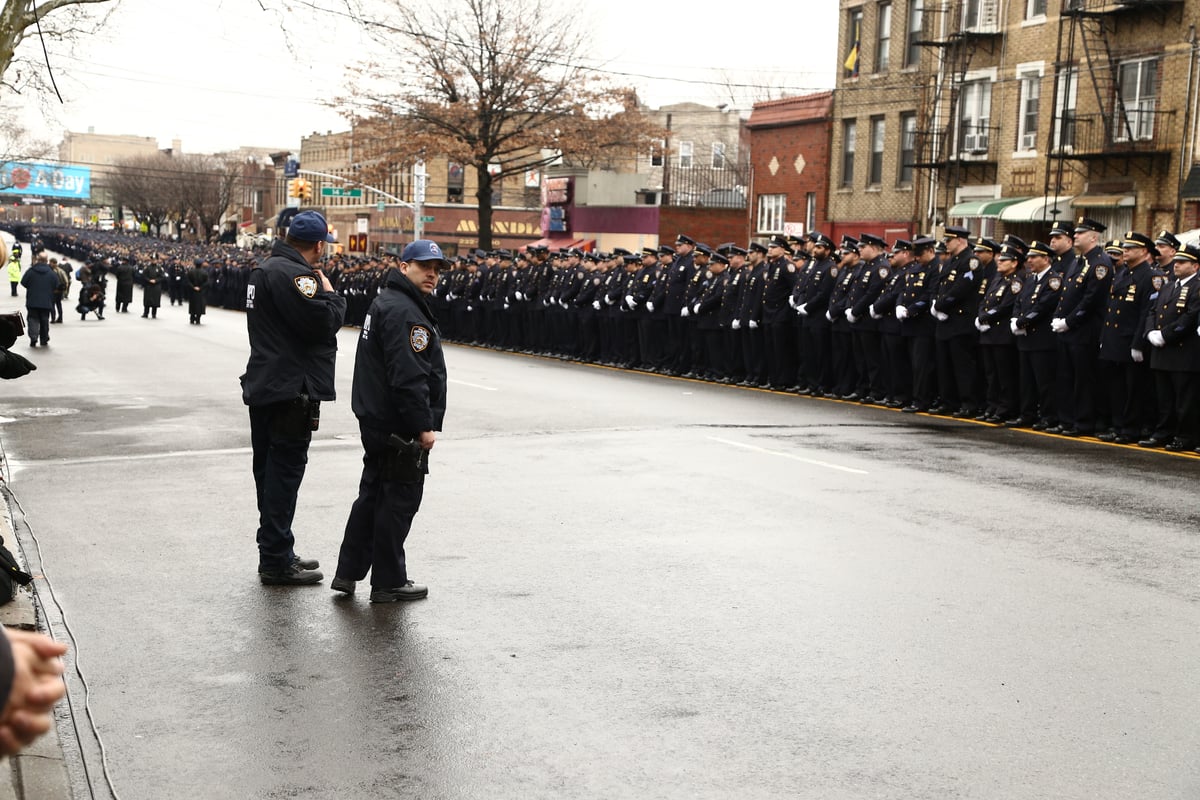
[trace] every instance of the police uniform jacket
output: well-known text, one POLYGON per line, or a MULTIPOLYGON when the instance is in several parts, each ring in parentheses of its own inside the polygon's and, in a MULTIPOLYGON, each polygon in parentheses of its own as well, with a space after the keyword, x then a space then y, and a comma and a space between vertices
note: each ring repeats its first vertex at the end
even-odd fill
POLYGON ((304 393, 314 400, 335 400, 334 371, 337 345, 335 336, 343 323, 346 307, 346 300, 335 293, 323 291, 319 278, 295 248, 280 240, 275 240, 271 255, 250 273, 246 290, 245 307, 251 353, 241 382, 246 405, 263 405, 292 400, 304 393))
POLYGON ((878 331, 878 322, 870 317, 870 307, 883 291, 885 284, 891 273, 889 263, 885 256, 881 255, 864 265, 859 276, 850 288, 846 306, 855 316, 857 320, 853 325, 855 330, 866 331, 878 331))
POLYGON ((1068 276, 1077 273, 1077 264, 1078 258, 1073 250, 1070 250, 1062 256, 1053 256, 1051 262, 1051 270, 1061 275, 1068 276))
POLYGON ((186 272, 186 285, 188 289, 189 315, 203 315, 206 311, 206 292, 209 282, 209 271, 202 267, 196 266, 186 272))
POLYGON ((856 279, 861 273, 864 263, 860 261, 852 266, 837 265, 832 271, 836 279, 828 302, 827 315, 831 319, 833 330, 848 332, 850 328, 849 324, 845 319, 845 311, 848 306, 849 293, 856 279))
POLYGON ((1174 372, 1200 372, 1200 337, 1197 333, 1197 325, 1200 320, 1200 278, 1194 275, 1181 285, 1179 280, 1164 285, 1152 306, 1145 332, 1160 330, 1166 343, 1163 347, 1156 347, 1147 343, 1150 354, 1150 364, 1153 369, 1174 372))
POLYGON ((825 315, 829 307, 830 299, 836 283, 836 264, 830 257, 822 260, 813 259, 805 273, 796 296, 796 306, 805 305, 804 325, 826 327, 830 324, 825 315))
POLYGON ((1100 338, 1100 360, 1131 364, 1131 349, 1145 351, 1149 345, 1144 341, 1145 321, 1152 302, 1157 298, 1157 293, 1166 281, 1162 273, 1150 260, 1145 260, 1133 267, 1121 270, 1113 279, 1100 338))
POLYGON ((392 270, 387 277, 384 289, 370 306, 359 335, 352 390, 352 409, 363 426, 413 439, 423 431, 441 430, 446 408, 447 372, 437 323, 424 297, 415 285, 399 270, 392 270))
POLYGON ((1028 274, 1022 267, 1007 277, 997 273, 990 282, 980 305, 977 319, 983 325, 990 326, 987 330, 980 333, 980 344, 992 346, 999 345, 1010 346, 1015 343, 1010 323, 1017 297, 1028 274))
MULTIPOLYGON (((668 282, 671 276, 673 265, 665 265, 660 262, 655 270, 653 280, 653 289, 650 296, 650 302, 654 305, 654 309, 651 313, 647 308, 648 314, 656 318, 661 317, 665 318, 667 314, 665 307, 665 303, 668 292, 668 282)), ((676 311, 674 316, 678 317, 680 312, 676 311)))
POLYGON ((685 301, 684 305, 690 308, 701 298, 705 287, 704 278, 708 270, 697 265, 691 266, 691 276, 687 283, 685 295, 685 301))
POLYGON ((894 313, 895 307, 903 289, 904 269, 896 268, 889 265, 889 272, 885 279, 883 288, 879 295, 868 309, 868 317, 870 308, 874 308, 876 314, 882 318, 878 322, 878 328, 881 334, 896 335, 900 334, 901 322, 897 320, 894 313))
POLYGON ((945 321, 938 320, 935 327, 935 337, 942 340, 961 335, 972 335, 976 333, 974 324, 977 314, 981 290, 984 280, 980 261, 968 247, 942 265, 935 295, 934 309, 949 316, 945 321))
POLYGON ((903 336, 915 338, 932 337, 934 333, 934 322, 929 313, 935 295, 940 267, 936 259, 925 265, 915 259, 904 271, 903 284, 897 305, 906 307, 907 317, 901 321, 901 332, 903 336))
POLYGON ((1099 336, 1106 304, 1113 278, 1113 269, 1111 260, 1101 247, 1097 246, 1082 257, 1074 260, 1070 271, 1064 273, 1064 284, 1055 317, 1065 319, 1069 330, 1057 336, 1060 341, 1077 344, 1095 343, 1099 336))
POLYGON ((144 282, 143 293, 143 306, 152 308, 160 306, 163 286, 166 278, 166 272, 157 262, 148 265, 143 273, 144 282))
POLYGON ((739 316, 742 328, 746 328, 751 320, 761 323, 763 301, 767 272, 767 266, 765 262, 761 262, 753 268, 748 263, 742 270, 747 273, 743 279, 744 284, 739 316))
POLYGON ((763 322, 767 324, 783 324, 791 322, 794 313, 788 303, 797 280, 797 272, 795 264, 783 257, 766 263, 765 282, 763 293, 763 322))
POLYGON ((715 330, 721 327, 720 313, 726 286, 730 280, 729 275, 730 271, 727 266, 719 275, 713 274, 709 270, 698 271, 698 275, 708 275, 703 281, 703 290, 694 307, 699 309, 696 318, 697 328, 703 330, 715 330))
POLYGON ((665 314, 670 317, 679 317, 687 299, 688 287, 696 271, 693 260, 693 255, 689 253, 676 259, 669 269, 669 277, 666 281, 667 287, 664 305, 665 314))
POLYGON ((1051 320, 1058 304, 1063 284, 1063 276, 1048 267, 1041 276, 1031 272, 1024 278, 1013 307, 1013 318, 1017 321, 1017 329, 1025 331, 1025 335, 1017 337, 1018 351, 1035 351, 1052 350, 1056 347, 1051 325, 1051 320))
POLYGON ((725 287, 719 319, 720 324, 722 328, 731 328, 733 321, 739 317, 749 270, 744 266, 740 268, 734 268, 731 264, 726 271, 730 276, 725 287))

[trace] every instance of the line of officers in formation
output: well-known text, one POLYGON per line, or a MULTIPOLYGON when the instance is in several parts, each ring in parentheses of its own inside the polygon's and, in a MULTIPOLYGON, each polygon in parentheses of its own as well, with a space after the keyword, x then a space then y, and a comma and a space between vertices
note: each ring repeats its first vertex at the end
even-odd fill
POLYGON ((1155 239, 1133 230, 1106 242, 1104 224, 1084 217, 1074 225, 1055 225, 1043 241, 975 239, 967 228, 948 226, 940 240, 928 235, 890 243, 870 233, 836 243, 819 232, 742 246, 731 242, 712 247, 680 234, 673 246, 591 253, 534 246, 525 252, 477 251, 442 277, 435 299, 447 340, 694 378, 930 413, 1176 451, 1195 449, 1200 442, 1200 295, 1193 278, 1200 263, 1200 251, 1162 230, 1155 239))

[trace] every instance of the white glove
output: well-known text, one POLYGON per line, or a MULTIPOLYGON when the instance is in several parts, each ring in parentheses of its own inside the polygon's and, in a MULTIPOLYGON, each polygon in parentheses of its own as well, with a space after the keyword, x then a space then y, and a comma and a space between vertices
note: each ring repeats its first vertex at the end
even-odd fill
POLYGON ((692 308, 692 312, 698 315, 700 312, 701 307, 701 303, 697 302, 692 308))
POLYGON ((595 300, 592 305, 593 305, 593 307, 596 311, 600 311, 601 309, 601 304, 599 300, 595 300))
POLYGON ((515 293, 515 300, 524 302, 525 298, 525 297, 522 292, 518 291, 516 292, 515 293))
POLYGON ((895 315, 898 320, 903 320, 908 318, 909 314, 907 307, 902 305, 897 305, 895 308, 895 315))
POLYGON ((510 306, 510 304, 506 302, 505 302, 503 306, 503 310, 509 310, 510 306))
POLYGON ((988 324, 983 324, 979 329, 981 333, 985 333, 992 329, 992 325, 988 324))
POLYGON ((1018 321, 1014 318, 1010 320, 1010 330, 1014 335, 1018 334, 1018 321))
POLYGON ((948 320, 949 316, 946 312, 934 311, 934 315, 938 321, 944 322, 948 320))
POLYGON ((1142 363, 1144 358, 1142 351, 1135 349, 1131 349, 1131 357, 1134 363, 1142 363))
POLYGON ((568 309, 569 305, 567 301, 565 300, 559 300, 559 305, 564 309, 568 309))
POLYGON ((974 325, 978 331, 982 333, 985 329, 985 326, 976 318, 974 325))
POLYGON ((1152 330, 1147 336, 1148 341, 1154 346, 1160 348, 1165 346, 1165 339, 1161 331, 1162 330, 1152 330))
POLYGON ((846 309, 845 314, 846 320, 852 324, 857 323, 858 319, 853 313, 852 309, 846 309))
POLYGON ((1051 328, 1054 333, 1063 333, 1068 330, 1068 326, 1064 318, 1055 318, 1051 320, 1051 328))
POLYGON ((802 303, 797 309, 800 315, 804 316, 808 315, 807 303, 802 303))
POLYGON ((828 322, 833 322, 833 318, 830 311, 827 310, 825 316, 828 322))
POLYGON ((683 319, 689 317, 690 311, 688 307, 683 307, 680 312, 683 319))
POLYGON ((452 293, 448 293, 445 300, 453 302, 457 297, 452 293))
POLYGON ((875 320, 879 320, 883 318, 883 316, 877 312, 873 303, 869 308, 869 314, 871 318, 875 320))
POLYGON ((646 308, 648 312, 653 313, 655 308, 653 301, 647 301, 646 308))
POLYGON ((626 295, 624 299, 627 306, 631 309, 636 308, 636 303, 634 297, 631 295, 626 295))
POLYGON ((468 305, 466 308, 466 309, 468 312, 472 312, 473 311, 473 307, 472 305, 468 305))
POLYGON ((789 296, 788 301, 789 306, 795 309, 796 305, 794 296, 789 296))
POLYGON ((604 300, 607 305, 613 305, 615 302, 611 297, 607 296, 605 296, 604 300))
POLYGON ((733 319, 731 326, 732 330, 739 330, 741 326, 740 319, 733 319))
POLYGON ((753 330, 758 328, 759 326, 757 321, 753 319, 749 321, 749 328, 753 330))

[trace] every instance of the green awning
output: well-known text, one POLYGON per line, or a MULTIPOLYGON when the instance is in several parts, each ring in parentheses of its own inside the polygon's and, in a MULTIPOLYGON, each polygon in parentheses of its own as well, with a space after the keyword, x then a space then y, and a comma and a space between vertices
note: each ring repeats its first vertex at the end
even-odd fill
POLYGON ((1009 198, 967 201, 959 203, 951 207, 948 213, 948 217, 971 218, 998 218, 1002 210, 1009 206, 1030 199, 1025 197, 1009 198))

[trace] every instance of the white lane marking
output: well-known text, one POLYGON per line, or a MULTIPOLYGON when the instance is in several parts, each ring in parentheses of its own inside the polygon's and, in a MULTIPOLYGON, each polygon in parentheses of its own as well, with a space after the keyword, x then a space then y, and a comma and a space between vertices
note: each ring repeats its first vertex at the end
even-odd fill
POLYGON ((454 379, 449 379, 448 383, 465 386, 486 391, 498 391, 498 389, 494 387, 489 387, 454 379))
POLYGON ((784 452, 770 450, 752 445, 710 436, 708 439, 716 442, 765 454, 786 458, 800 462, 825 468, 860 475, 866 475, 870 472, 813 459, 809 459, 784 452))

